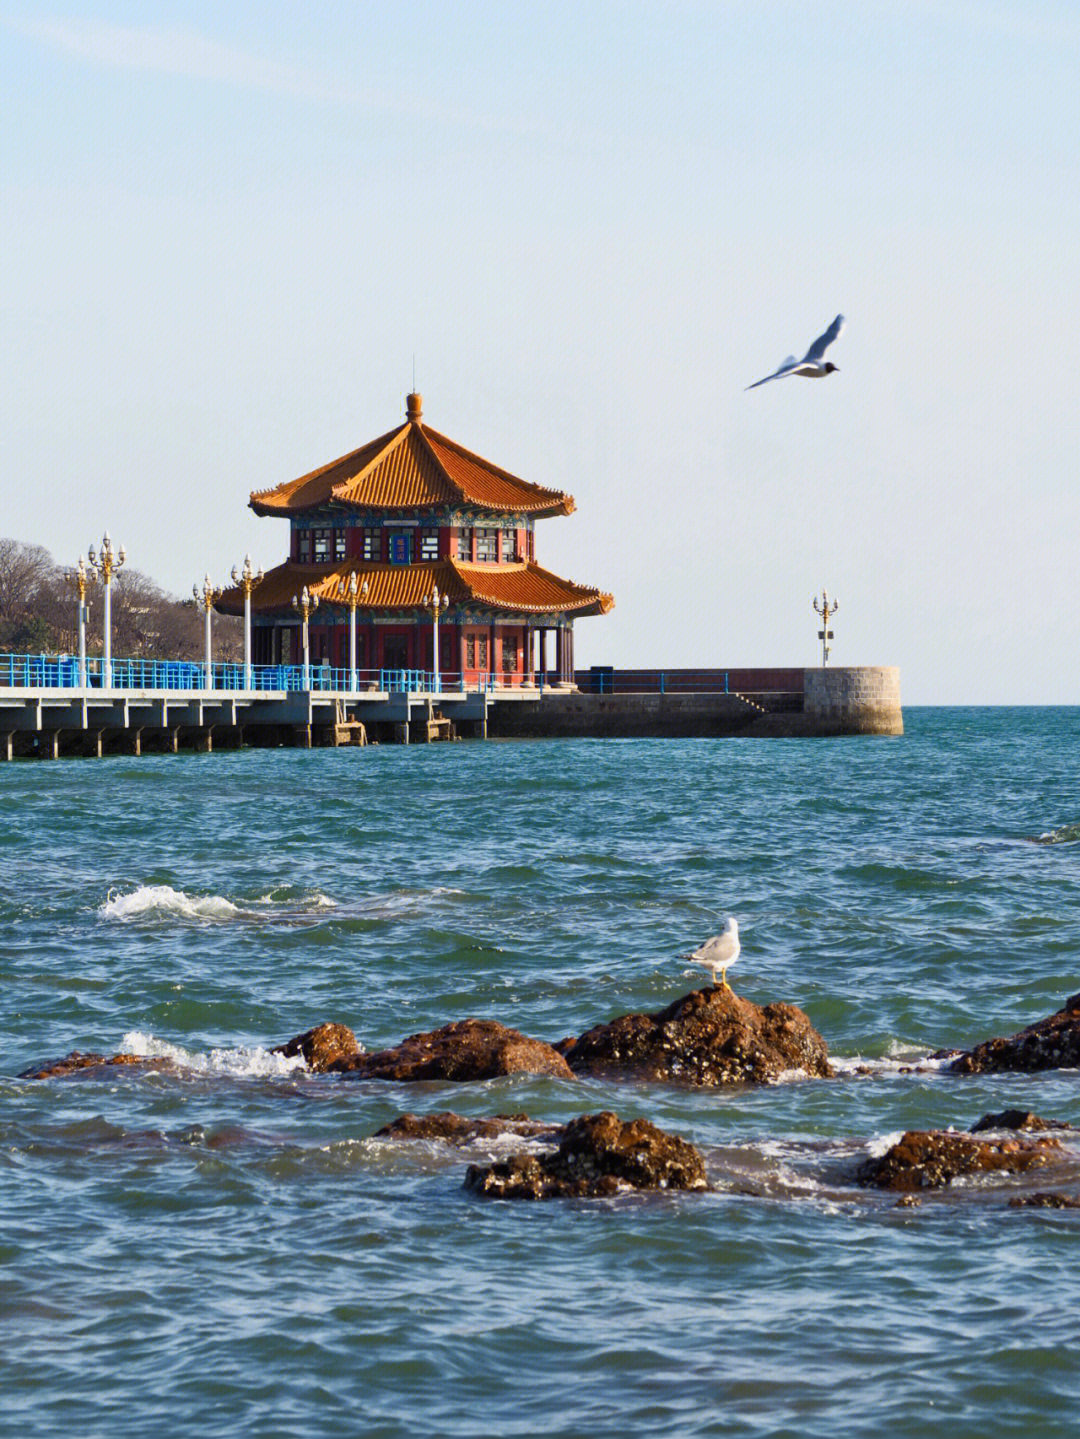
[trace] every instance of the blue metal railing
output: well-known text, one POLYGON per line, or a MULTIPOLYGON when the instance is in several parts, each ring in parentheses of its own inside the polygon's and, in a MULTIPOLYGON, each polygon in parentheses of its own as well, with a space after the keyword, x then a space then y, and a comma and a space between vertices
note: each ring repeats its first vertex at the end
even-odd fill
MULTIPOLYGON (((111 688, 121 690, 177 690, 201 692, 296 692, 316 690, 344 693, 438 693, 488 691, 521 685, 523 676, 491 673, 442 672, 438 677, 426 670, 389 668, 356 670, 355 686, 351 670, 326 664, 300 665, 251 665, 250 684, 245 683, 245 665, 234 662, 215 662, 211 667, 211 683, 208 687, 205 664, 192 661, 114 658, 111 662, 111 688)), ((79 663, 77 657, 0 653, 0 688, 68 689, 80 686, 79 663)), ((90 688, 104 688, 104 662, 101 657, 88 658, 86 662, 86 684, 90 688)))

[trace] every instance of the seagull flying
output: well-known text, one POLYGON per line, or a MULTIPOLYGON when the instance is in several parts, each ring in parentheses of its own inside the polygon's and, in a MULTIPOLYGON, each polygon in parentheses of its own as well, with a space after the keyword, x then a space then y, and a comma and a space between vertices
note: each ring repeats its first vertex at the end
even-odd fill
POLYGON ((755 388, 771 380, 794 374, 819 378, 839 369, 832 362, 821 362, 826 349, 839 337, 845 323, 843 315, 837 315, 827 330, 812 343, 802 360, 797 360, 795 356, 790 356, 772 373, 747 388, 755 388))
POLYGON ((712 983, 716 986, 716 971, 720 970, 721 974, 720 985, 731 990, 726 980, 726 969, 738 959, 740 952, 740 945, 737 921, 731 916, 725 920, 721 933, 708 939, 699 947, 684 957, 692 962, 709 968, 712 973, 712 983))

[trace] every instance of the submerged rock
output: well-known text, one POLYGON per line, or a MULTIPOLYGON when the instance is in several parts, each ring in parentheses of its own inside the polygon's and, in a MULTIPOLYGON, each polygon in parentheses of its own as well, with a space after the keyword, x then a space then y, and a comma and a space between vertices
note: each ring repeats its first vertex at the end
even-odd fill
POLYGON ((532 1119, 524 1114, 476 1118, 468 1118, 449 1111, 423 1115, 406 1113, 374 1133, 373 1138, 412 1140, 442 1140, 454 1144, 463 1144, 479 1138, 496 1138, 509 1134, 525 1138, 561 1135, 565 1127, 532 1119))
POLYGON ((994 1114, 985 1114, 971 1128, 970 1133, 998 1130, 1011 1130, 1033 1132, 1052 1130, 1070 1130, 1074 1127, 1062 1121, 1049 1120, 1027 1111, 1011 1109, 994 1114))
POLYGON ((1080 993, 1069 998, 1060 1011, 1021 1030, 1009 1037, 990 1039, 959 1055, 949 1067, 953 1072, 967 1074, 1001 1071, 1036 1071, 1048 1069, 1080 1066, 1080 993))
POLYGON ((412 1035, 393 1048, 345 1057, 329 1066, 331 1070, 355 1079, 480 1081, 520 1072, 572 1079, 573 1075, 564 1058, 549 1044, 526 1036, 495 1021, 471 1019, 452 1023, 434 1031, 412 1035))
POLYGON ((595 1027, 577 1038, 564 1040, 557 1046, 575 1073, 616 1076, 623 1074, 650 1080, 676 1080, 706 1086, 774 1081, 793 1070, 819 1077, 831 1077, 827 1046, 802 1010, 787 1003, 773 1003, 763 1008, 721 986, 691 992, 656 1014, 631 1013, 595 1027))
POLYGON ((561 1197, 608 1197, 630 1190, 703 1190, 708 1188, 703 1160, 699 1152, 685 1140, 669 1134, 643 1119, 624 1123, 612 1112, 579 1117, 567 1123, 558 1150, 537 1155, 517 1155, 486 1167, 470 1166, 465 1177, 465 1188, 484 1197, 530 1199, 561 1197))
POLYGON ((324 1022, 274 1048, 271 1052, 289 1058, 302 1055, 309 1069, 317 1073, 328 1072, 339 1062, 350 1058, 360 1052, 360 1047, 352 1030, 344 1024, 333 1022, 324 1022))
POLYGON ((865 1161, 856 1172, 856 1181, 863 1186, 895 1191, 915 1191, 946 1186, 956 1178, 992 1172, 1021 1173, 1050 1162, 1060 1154, 1061 1142, 1054 1138, 992 1140, 975 1138, 970 1134, 948 1131, 909 1131, 883 1155, 865 1161))
POLYGON ((1008 1201, 1008 1206, 1014 1208, 1080 1209, 1080 1195, 1069 1195, 1064 1193, 1040 1191, 1031 1194, 1015 1196, 1008 1201))
POLYGON ((107 1071, 113 1067, 138 1066, 155 1071, 177 1069, 175 1062, 166 1058, 120 1054, 106 1056, 99 1054, 73 1051, 64 1057, 41 1061, 19 1074, 18 1079, 43 1079, 67 1076, 77 1072, 98 1071, 101 1077, 107 1077, 107 1071))

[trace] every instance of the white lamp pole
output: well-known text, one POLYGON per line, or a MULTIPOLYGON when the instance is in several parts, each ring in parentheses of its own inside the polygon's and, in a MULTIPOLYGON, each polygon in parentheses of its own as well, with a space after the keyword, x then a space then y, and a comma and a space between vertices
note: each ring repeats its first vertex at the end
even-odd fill
POLYGON ((216 588, 212 585, 208 574, 206 573, 201 591, 197 584, 193 586, 193 598, 202 604, 205 612, 205 647, 204 688, 208 691, 213 690, 212 643, 211 618, 213 605, 222 592, 220 588, 216 588))
POLYGON ((830 619, 835 613, 838 608, 838 602, 835 598, 830 601, 827 590, 823 589, 820 601, 816 596, 812 602, 813 609, 823 619, 823 627, 817 634, 822 643, 822 662, 823 668, 827 666, 830 650, 829 642, 834 638, 833 633, 829 628, 830 619))
POLYGON ((87 588, 93 577, 93 570, 88 570, 84 558, 80 554, 75 570, 66 573, 65 578, 77 601, 78 663, 78 685, 84 689, 87 684, 86 645, 86 600, 87 588))
POLYGON ((439 617, 448 609, 449 599, 445 593, 441 594, 435 584, 430 592, 423 597, 422 604, 426 612, 431 615, 433 624, 433 692, 441 694, 441 684, 439 646, 439 617))
POLYGON ((255 572, 252 566, 250 555, 245 554, 242 570, 238 571, 236 566, 232 567, 231 576, 233 582, 241 587, 244 597, 244 688, 249 691, 252 687, 251 642, 251 592, 263 579, 263 571, 261 567, 255 572))
POLYGON ((310 690, 309 616, 319 607, 319 599, 317 595, 310 594, 308 588, 304 586, 299 596, 293 596, 292 604, 301 616, 302 622, 303 666, 303 686, 305 691, 310 690))
POLYGON ((126 555, 122 544, 115 553, 107 530, 103 536, 100 553, 96 554, 92 545, 88 552, 89 563, 101 576, 104 591, 103 612, 103 666, 102 683, 104 688, 112 688, 111 639, 111 586, 113 574, 125 563, 126 555))

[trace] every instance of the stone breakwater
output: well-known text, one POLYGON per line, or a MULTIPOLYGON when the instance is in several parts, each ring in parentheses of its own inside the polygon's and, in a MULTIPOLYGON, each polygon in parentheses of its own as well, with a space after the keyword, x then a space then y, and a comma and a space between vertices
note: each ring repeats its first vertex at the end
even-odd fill
POLYGON ((797 689, 786 691, 635 693, 550 693, 538 704, 495 702, 488 711, 487 734, 493 737, 625 737, 781 737, 903 734, 899 669, 893 666, 795 670, 797 689))

